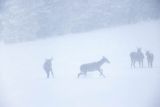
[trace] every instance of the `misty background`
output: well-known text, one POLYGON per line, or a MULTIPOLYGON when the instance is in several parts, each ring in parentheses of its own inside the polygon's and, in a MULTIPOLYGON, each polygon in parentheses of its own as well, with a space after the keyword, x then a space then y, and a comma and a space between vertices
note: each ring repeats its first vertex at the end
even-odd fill
POLYGON ((82 107, 160 107, 160 25, 160 0, 0 0, 0 107, 82 107), (99 61, 104 57, 110 61, 110 63, 104 63, 100 69, 106 77, 100 76, 99 72, 95 70, 95 72, 88 72, 86 76, 82 75, 79 79, 77 77, 80 72, 81 65, 88 64, 94 64, 99 61), (130 52, 137 52, 137 48, 141 48, 141 51, 144 55, 144 67, 142 68, 138 66, 138 62, 136 62, 135 68, 131 67, 131 63, 130 52), (46 59, 54 58, 50 66, 53 70, 54 79, 53 77, 48 78, 43 67, 46 59), (146 54, 148 51, 154 55, 153 68, 148 68, 148 60, 146 54))
POLYGON ((121 25, 137 23, 138 22, 148 20, 155 20, 160 18, 160 0, 119 0, 121 1, 113 0, 0 0, 0 39, 2 42, 9 43, 28 41, 37 40, 37 39, 46 38, 53 36, 58 36, 66 34, 73 33, 85 32, 108 27, 113 27, 121 25))

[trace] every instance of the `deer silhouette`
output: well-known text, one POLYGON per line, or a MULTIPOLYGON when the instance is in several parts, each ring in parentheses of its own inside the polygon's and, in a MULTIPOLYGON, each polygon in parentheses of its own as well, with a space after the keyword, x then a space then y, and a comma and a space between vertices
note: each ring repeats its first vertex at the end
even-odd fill
POLYGON ((88 72, 98 71, 99 72, 101 76, 105 77, 104 73, 103 75, 103 69, 102 71, 101 66, 105 63, 110 63, 110 61, 106 58, 103 56, 102 59, 96 62, 94 62, 86 64, 82 64, 80 67, 80 73, 78 74, 78 78, 82 75, 87 75, 87 71, 88 72))
POLYGON ((148 50, 146 53, 148 65, 149 68, 152 68, 153 64, 154 56, 152 52, 151 54, 148 50))
POLYGON ((141 48, 139 48, 138 47, 137 52, 132 52, 130 53, 131 63, 131 68, 133 66, 135 69, 135 63, 138 62, 139 63, 139 67, 142 67, 143 69, 143 63, 144 55, 141 50, 141 48))
POLYGON ((46 59, 45 64, 44 62, 43 67, 46 73, 47 77, 48 79, 49 77, 51 72, 52 77, 54 77, 52 67, 52 62, 53 58, 49 58, 51 59, 46 59))

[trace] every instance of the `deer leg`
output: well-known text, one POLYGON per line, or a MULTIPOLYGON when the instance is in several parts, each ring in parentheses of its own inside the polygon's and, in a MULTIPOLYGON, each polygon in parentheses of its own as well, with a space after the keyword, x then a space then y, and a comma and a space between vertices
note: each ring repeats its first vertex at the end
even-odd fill
POLYGON ((105 79, 105 74, 104 76, 103 71, 102 69, 97 70, 99 71, 100 75, 104 77, 105 79))
POLYGON ((134 61, 135 60, 131 59, 131 68, 134 67, 134 61))
POLYGON ((147 62, 149 63, 149 68, 152 68, 152 62, 151 61, 147 62))
POLYGON ((139 68, 141 68, 141 62, 139 60, 139 68))
POLYGON ((54 78, 54 75, 52 70, 50 71, 53 78, 54 78))
POLYGON ((131 69, 133 65, 133 61, 131 61, 131 69))
POLYGON ((153 62, 151 62, 151 69, 153 66, 153 62))
POLYGON ((142 63, 142 69, 143 67, 143 59, 141 63, 142 63))
POLYGON ((143 68, 143 62, 141 61, 139 61, 139 68, 143 68))
POLYGON ((135 61, 133 61, 133 66, 135 69, 135 61))
POLYGON ((152 67, 151 66, 151 62, 148 62, 148 68, 152 67))
POLYGON ((49 78, 49 74, 50 75, 48 71, 45 73, 47 74, 47 78, 49 78))
POLYGON ((81 72, 79 73, 78 74, 78 79, 81 75, 85 75, 86 77, 86 73, 81 72))
POLYGON ((78 79, 82 73, 78 73, 78 77, 77 75, 78 79))

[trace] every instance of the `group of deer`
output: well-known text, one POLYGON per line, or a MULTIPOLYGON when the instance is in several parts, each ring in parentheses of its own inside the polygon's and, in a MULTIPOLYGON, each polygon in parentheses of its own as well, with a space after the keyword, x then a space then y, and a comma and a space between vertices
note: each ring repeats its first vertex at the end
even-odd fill
MULTIPOLYGON (((137 52, 132 52, 130 53, 131 63, 131 67, 135 67, 134 68, 136 67, 136 62, 140 63, 139 64, 139 67, 142 68, 143 68, 144 56, 143 52, 142 52, 140 47, 139 49, 138 47, 137 52)), ((154 57, 153 53, 152 53, 148 51, 147 50, 145 54, 147 59, 148 65, 148 67, 151 68, 153 67, 153 63, 154 57)))
MULTIPOLYGON (((79 72, 77 76, 78 78, 82 75, 86 76, 88 72, 92 72, 97 71, 101 74, 99 75, 105 77, 105 75, 103 73, 103 69, 100 67, 105 63, 110 63, 110 62, 107 58, 103 56, 102 59, 98 60, 100 61, 84 64, 83 63, 80 67, 80 74, 79 72)), ((135 65, 137 61, 139 63, 139 67, 143 67, 144 54, 142 53, 141 49, 137 49, 137 52, 134 52, 130 53, 131 63, 131 67, 134 67, 135 69, 135 65)), ((49 76, 51 73, 53 77, 52 64, 52 57, 51 59, 47 59, 44 64, 43 67, 47 75, 47 78, 49 78, 49 76)), ((146 53, 148 63, 148 67, 152 67, 153 63, 152 65, 153 61, 153 54, 148 51, 146 53)))

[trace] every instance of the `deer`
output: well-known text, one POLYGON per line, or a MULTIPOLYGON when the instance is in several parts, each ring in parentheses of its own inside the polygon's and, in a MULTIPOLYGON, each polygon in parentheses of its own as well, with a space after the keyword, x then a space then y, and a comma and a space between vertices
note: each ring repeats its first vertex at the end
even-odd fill
POLYGON ((139 67, 142 67, 143 69, 143 63, 144 55, 141 50, 141 48, 139 48, 138 47, 137 52, 132 52, 130 53, 131 63, 131 68, 133 66, 135 69, 135 63, 138 62, 139 63, 139 67))
POLYGON ((54 77, 53 71, 52 68, 52 62, 53 58, 49 58, 51 59, 46 59, 45 64, 44 62, 43 67, 46 73, 47 77, 48 79, 49 77, 51 72, 52 77, 54 77))
POLYGON ((148 68, 152 68, 153 64, 154 57, 153 53, 152 53, 148 51, 146 53, 148 65, 148 68))
POLYGON ((86 77, 87 73, 87 72, 91 72, 98 71, 100 74, 101 77, 102 75, 105 79, 105 75, 103 73, 103 69, 101 69, 101 66, 105 63, 110 63, 110 62, 107 58, 103 56, 102 59, 96 62, 89 63, 85 64, 82 64, 80 67, 80 73, 78 73, 78 79, 81 75, 85 75, 86 77))

